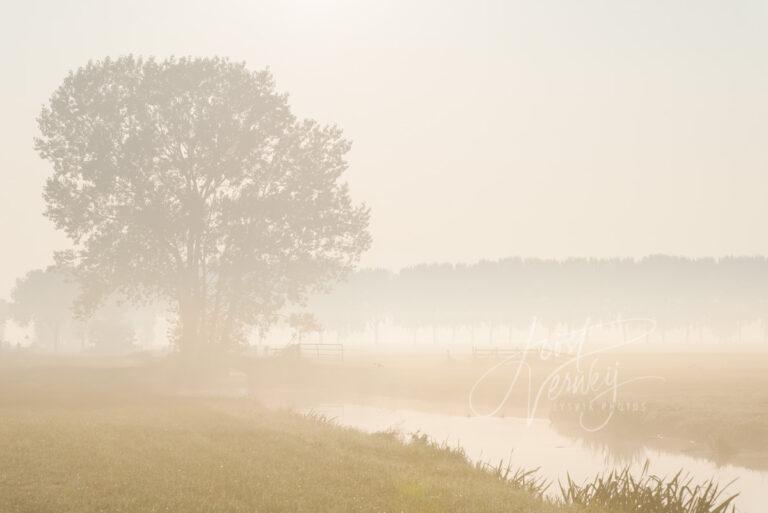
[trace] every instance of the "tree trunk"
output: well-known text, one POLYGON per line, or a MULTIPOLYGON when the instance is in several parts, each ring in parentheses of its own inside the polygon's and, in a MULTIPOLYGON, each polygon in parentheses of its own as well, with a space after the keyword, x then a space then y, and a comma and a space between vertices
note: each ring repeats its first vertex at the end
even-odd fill
POLYGON ((764 344, 768 343, 768 319, 764 318, 763 321, 763 342, 764 344))
POLYGON ((180 328, 179 347, 182 353, 191 355, 198 353, 202 345, 200 338, 201 316, 202 312, 199 302, 189 297, 181 302, 180 307, 180 328))

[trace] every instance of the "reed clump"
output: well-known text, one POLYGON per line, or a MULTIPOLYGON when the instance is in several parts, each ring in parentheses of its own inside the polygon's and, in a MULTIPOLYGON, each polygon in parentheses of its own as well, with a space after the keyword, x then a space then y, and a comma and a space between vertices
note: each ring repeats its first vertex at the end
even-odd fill
POLYGON ((738 494, 725 496, 724 492, 730 484, 721 487, 711 479, 698 484, 694 483, 692 477, 684 475, 682 469, 670 478, 649 474, 647 461, 639 474, 633 474, 629 466, 596 476, 593 480, 581 484, 574 481, 569 474, 564 484, 559 482, 561 495, 559 499, 565 504, 580 506, 590 511, 609 511, 615 513, 632 512, 655 513, 731 513, 735 511, 734 501, 738 494))

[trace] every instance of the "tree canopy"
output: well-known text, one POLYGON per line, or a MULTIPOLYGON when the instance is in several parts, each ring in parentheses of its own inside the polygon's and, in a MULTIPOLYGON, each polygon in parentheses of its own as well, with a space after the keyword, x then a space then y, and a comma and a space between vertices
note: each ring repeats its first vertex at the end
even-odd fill
POLYGON ((10 306, 11 315, 15 322, 22 326, 34 325, 38 342, 51 347, 54 351, 58 351, 63 341, 64 332, 74 321, 73 305, 79 291, 73 275, 65 270, 51 266, 45 270, 39 269, 31 271, 17 280, 11 295, 13 302, 10 306))
POLYGON ((5 300, 0 298, 0 350, 4 342, 5 336, 5 330, 6 324, 10 316, 10 304, 5 300))
POLYGON ((35 144, 40 156, 52 163, 53 173, 45 186, 46 215, 73 240, 73 249, 59 254, 60 262, 73 266, 85 289, 79 305, 88 310, 114 292, 138 301, 154 295, 169 298, 178 307, 178 340, 181 348, 192 349, 207 345, 230 346, 241 341, 248 327, 263 323, 289 302, 301 302, 309 292, 321 289, 350 270, 370 243, 367 207, 353 204, 343 177, 350 145, 339 128, 296 118, 288 106, 286 94, 278 94, 270 71, 249 71, 244 64, 221 58, 144 59, 129 57, 91 62, 68 75, 44 107, 38 121, 40 132, 35 144))

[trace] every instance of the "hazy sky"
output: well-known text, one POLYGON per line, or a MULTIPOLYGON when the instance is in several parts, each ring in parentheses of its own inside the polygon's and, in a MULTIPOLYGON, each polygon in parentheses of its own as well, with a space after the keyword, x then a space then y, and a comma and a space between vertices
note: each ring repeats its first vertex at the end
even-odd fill
POLYGON ((48 1, 15 2, 4 7, 0 30, 3 76, 0 85, 2 151, 0 155, 0 296, 6 295, 18 275, 49 263, 52 250, 67 244, 42 215, 41 188, 50 169, 32 150, 36 114, 68 70, 105 55, 225 55, 259 69, 269 65, 297 114, 339 124, 354 142, 348 179, 355 199, 371 205, 374 245, 363 264, 396 267, 424 261, 459 261, 515 255, 548 257, 585 256, 638 256, 660 252, 693 256, 768 253, 768 0, 642 0, 418 1, 312 0, 274 1, 48 1))

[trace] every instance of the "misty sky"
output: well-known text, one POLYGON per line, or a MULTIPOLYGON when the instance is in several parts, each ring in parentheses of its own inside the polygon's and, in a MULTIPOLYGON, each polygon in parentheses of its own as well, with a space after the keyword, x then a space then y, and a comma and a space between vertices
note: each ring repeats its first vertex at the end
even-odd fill
POLYGON ((0 34, 3 77, 0 86, 2 150, 0 154, 0 297, 6 295, 18 275, 51 262, 51 252, 67 242, 42 215, 41 188, 50 169, 34 154, 35 116, 66 73, 92 59, 124 54, 226 56, 255 68, 272 67, 280 90, 289 92, 295 114, 339 124, 354 142, 348 179, 355 199, 371 205, 374 245, 362 264, 395 268, 424 261, 468 261, 514 255, 547 257, 588 256, 642 256, 653 252, 695 256, 768 253, 768 46, 768 1, 644 0, 419 1, 312 0, 274 1, 30 1, 4 5, 0 34))

